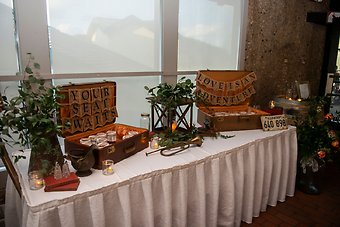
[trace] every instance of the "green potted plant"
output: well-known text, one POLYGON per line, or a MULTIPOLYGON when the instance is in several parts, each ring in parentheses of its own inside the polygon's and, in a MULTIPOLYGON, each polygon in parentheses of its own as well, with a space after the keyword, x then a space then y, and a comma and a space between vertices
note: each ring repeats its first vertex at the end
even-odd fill
POLYGON ((316 194, 320 193, 320 175, 324 170, 327 161, 332 161, 332 157, 339 151, 339 141, 336 133, 332 128, 332 120, 333 116, 330 114, 324 114, 329 104, 329 97, 313 97, 305 101, 308 106, 308 112, 302 116, 298 116, 296 123, 298 144, 298 167, 297 186, 303 191, 309 194, 316 194))
MULTIPOLYGON (((29 54, 29 61, 24 73, 24 79, 18 87, 18 96, 11 98, 9 101, 6 96, 2 96, 3 101, 0 124, 1 135, 1 139, 8 144, 19 144, 24 148, 31 147, 29 171, 38 170, 45 176, 51 174, 56 161, 62 164, 64 160, 58 140, 57 136, 61 127, 56 123, 55 119, 56 110, 58 105, 56 101, 57 95, 57 87, 52 86, 47 84, 45 80, 38 78, 36 71, 40 69, 40 64, 32 62, 33 57, 29 54), (18 134, 18 139, 13 138, 12 134, 18 134)), ((18 155, 14 161, 17 161, 24 156, 18 155)))

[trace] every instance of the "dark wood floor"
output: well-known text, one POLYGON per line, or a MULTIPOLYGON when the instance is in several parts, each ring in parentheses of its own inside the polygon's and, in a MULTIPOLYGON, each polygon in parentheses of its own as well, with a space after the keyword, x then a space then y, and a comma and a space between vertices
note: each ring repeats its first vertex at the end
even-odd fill
POLYGON ((268 206, 266 212, 261 213, 259 217, 253 218, 253 223, 249 224, 242 222, 241 227, 262 226, 260 227, 273 226, 285 226, 289 227, 296 226, 302 226, 339 227, 340 225, 340 168, 337 166, 332 166, 326 169, 326 174, 322 181, 321 193, 318 195, 309 195, 297 190, 294 197, 287 197, 286 201, 282 203, 278 203, 277 207, 272 207, 268 206))

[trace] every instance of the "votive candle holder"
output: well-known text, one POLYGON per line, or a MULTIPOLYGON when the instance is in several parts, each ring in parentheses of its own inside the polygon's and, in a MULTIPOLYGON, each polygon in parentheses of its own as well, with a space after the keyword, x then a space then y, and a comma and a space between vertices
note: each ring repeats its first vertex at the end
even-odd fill
POLYGON ((102 161, 102 171, 103 175, 112 175, 114 172, 113 165, 114 167, 114 161, 112 160, 106 160, 102 161))
POLYGON ((41 189, 44 185, 44 180, 42 174, 38 171, 32 171, 28 173, 29 181, 29 186, 31 190, 36 190, 41 189))

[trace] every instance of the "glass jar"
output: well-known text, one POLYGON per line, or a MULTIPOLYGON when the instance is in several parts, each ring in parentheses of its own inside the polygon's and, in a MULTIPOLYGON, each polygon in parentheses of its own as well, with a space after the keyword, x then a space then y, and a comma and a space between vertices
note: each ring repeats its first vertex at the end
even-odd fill
POLYGON ((140 127, 143 128, 144 128, 150 131, 150 115, 147 113, 143 113, 141 114, 140 123, 140 127))

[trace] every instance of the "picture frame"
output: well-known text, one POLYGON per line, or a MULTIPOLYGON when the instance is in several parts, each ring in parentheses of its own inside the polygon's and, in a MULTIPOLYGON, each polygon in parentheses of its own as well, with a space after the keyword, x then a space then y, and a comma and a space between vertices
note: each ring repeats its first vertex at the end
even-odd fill
POLYGON ((309 81, 304 81, 298 82, 297 80, 296 85, 298 96, 299 99, 308 99, 310 95, 310 86, 309 81))

